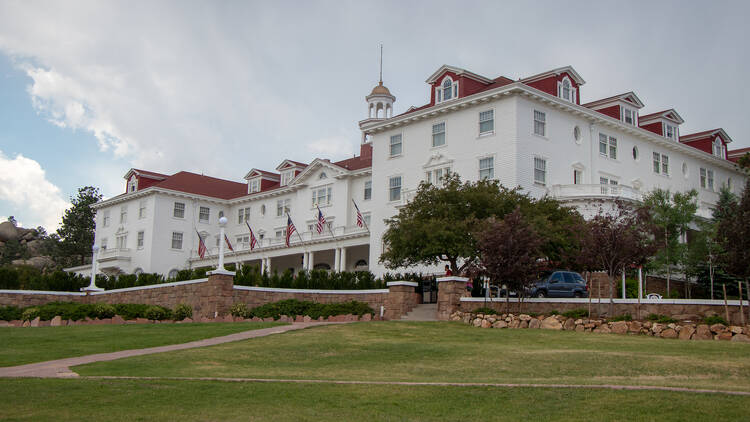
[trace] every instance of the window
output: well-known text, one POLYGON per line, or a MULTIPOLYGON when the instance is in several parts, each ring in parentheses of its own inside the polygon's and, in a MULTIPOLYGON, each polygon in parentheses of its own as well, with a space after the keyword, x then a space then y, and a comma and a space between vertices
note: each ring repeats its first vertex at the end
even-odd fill
POLYGON ((700 168, 700 187, 714 191, 714 174, 713 170, 708 169, 704 168, 700 168))
POLYGON ((397 201, 401 199, 401 190, 402 180, 401 176, 396 176, 389 179, 389 201, 397 201))
POLYGON ((135 177, 132 177, 128 185, 128 191, 130 192, 134 192, 136 191, 137 181, 135 177))
POLYGON ((664 136, 668 138, 673 140, 677 140, 678 138, 677 127, 673 125, 667 124, 669 123, 664 123, 664 127, 663 130, 664 136))
POLYGON ((546 114, 543 112, 534 109, 534 134, 542 136, 545 136, 546 114))
POLYGON ((371 223, 371 216, 369 213, 365 213, 364 215, 363 213, 363 218, 365 223, 367 227, 369 227, 371 223))
POLYGON ((245 207, 247 208, 242 208, 238 209, 238 224, 242 224, 250 220, 250 211, 251 211, 250 207, 245 207))
POLYGON ((261 211, 260 209, 261 216, 264 216, 266 212, 266 205, 264 204, 262 205, 261 206, 261 211))
POLYGON ((120 224, 125 224, 127 221, 127 206, 122 206, 120 210, 120 224))
POLYGON ((184 218, 185 212, 185 204, 183 203, 175 202, 174 205, 173 213, 173 217, 178 218, 184 218))
POLYGON ((147 205, 145 200, 139 202, 139 219, 147 218, 146 217, 147 205))
POLYGON ((446 78, 443 83, 442 86, 443 90, 443 99, 444 101, 449 100, 452 98, 452 81, 450 78, 446 78))
POLYGON ((479 179, 482 180, 494 179, 494 157, 487 157, 479 159, 479 179))
POLYGON ((249 235, 245 236, 237 236, 236 239, 236 244, 238 248, 243 249, 248 249, 249 247, 249 235))
POLYGON ((725 159, 725 148, 720 138, 718 137, 714 140, 713 147, 713 155, 723 159, 724 157, 725 159))
POLYGON ((634 125, 636 125, 636 115, 637 115, 635 111, 631 109, 623 107, 622 110, 622 121, 627 124, 634 125))
POLYGON ((713 170, 709 170, 711 169, 707 170, 707 187, 708 189, 713 191, 714 189, 714 174, 713 170))
POLYGON ((707 186, 707 173, 705 168, 700 168, 700 187, 702 188, 706 188, 707 186))
POLYGON ((127 234, 123 235, 121 235, 117 236, 116 240, 118 249, 126 249, 127 247, 127 234))
POLYGON ((546 161, 545 159, 534 157, 534 181, 536 184, 545 185, 546 183, 546 161))
POLYGON ((442 168, 439 168, 427 171, 426 174, 426 181, 437 186, 442 186, 443 180, 445 176, 447 176, 450 171, 450 167, 446 167, 442 168))
POLYGON ((605 134, 599 133, 599 149, 600 155, 608 157, 612 159, 617 159, 617 141, 616 137, 608 136, 605 134))
POLYGON ((110 212, 109 210, 105 210, 104 212, 103 210, 103 219, 102 217, 103 223, 103 227, 108 227, 110 223, 110 212))
POLYGON ((144 247, 144 239, 145 235, 144 231, 139 231, 137 234, 137 248, 140 249, 144 247))
POLYGON ((260 188, 261 182, 259 178, 256 178, 251 180, 248 182, 249 188, 248 190, 250 194, 251 193, 260 192, 260 188))
POLYGON ((183 237, 183 233, 179 232, 173 232, 172 235, 171 248, 174 249, 182 249, 183 237))
POLYGON ((370 181, 366 181, 364 185, 364 200, 370 200, 372 195, 372 182, 370 181))
POLYGON ((494 132, 494 110, 488 110, 479 113, 479 135, 488 134, 494 132))
POLYGON ((582 184, 582 171, 577 169, 574 169, 573 172, 573 183, 577 185, 580 184, 582 184))
POLYGON ((575 126, 573 130, 573 134, 575 142, 578 144, 582 143, 581 142, 581 130, 579 126, 575 126))
POLYGON ((660 174, 669 175, 669 156, 655 152, 653 154, 653 169, 654 173, 660 174))
POLYGON ((434 124, 432 127, 432 146, 435 147, 445 145, 445 124, 443 121, 442 123, 434 124))
POLYGON ((210 209, 207 207, 200 207, 199 210, 199 222, 204 223, 208 223, 209 221, 210 213, 210 209))
POLYGON ((615 180, 608 177, 600 177, 601 192, 603 195, 607 195, 611 194, 615 195, 619 194, 619 187, 618 189, 619 181, 615 180))
POLYGON ((731 190, 732 188, 732 179, 731 177, 727 179, 727 181, 726 186, 727 184, 727 189, 731 190))
POLYGON ((106 238, 102 238, 100 242, 100 249, 104 251, 105 249, 106 251, 107 247, 108 239, 105 237, 106 238))
POLYGON ((285 199, 283 200, 277 200, 277 217, 280 217, 285 215, 290 212, 290 199, 285 199))
POLYGON ((281 186, 285 186, 289 184, 294 177, 294 170, 289 170, 291 171, 286 171, 281 174, 281 180, 280 184, 281 186))
POLYGON ((390 156, 392 157, 397 156, 402 154, 402 134, 398 134, 390 137, 390 156))
POLYGON ((275 231, 275 237, 278 239, 287 237, 286 236, 286 232, 288 231, 284 228, 285 229, 280 229, 275 231))
POLYGON ((331 201, 332 193, 332 186, 328 186, 312 190, 312 207, 319 206, 325 206, 330 205, 331 201))
POLYGON ((450 77, 446 77, 440 86, 436 88, 436 102, 438 103, 450 100, 454 98, 458 98, 458 81, 454 82, 450 77))
POLYGON ((576 89, 574 89, 570 80, 567 76, 562 79, 562 81, 558 82, 558 97, 570 102, 576 102, 576 89))

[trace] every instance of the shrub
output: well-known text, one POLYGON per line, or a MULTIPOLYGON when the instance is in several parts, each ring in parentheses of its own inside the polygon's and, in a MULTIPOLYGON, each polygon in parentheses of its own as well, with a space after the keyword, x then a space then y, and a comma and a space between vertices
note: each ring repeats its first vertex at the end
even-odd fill
POLYGON ((19 289, 20 287, 19 276, 18 271, 10 267, 0 267, 0 289, 19 289))
POLYGON ((247 318, 250 316, 250 312, 245 303, 239 302, 234 304, 233 304, 230 309, 230 314, 235 317, 247 318))
POLYGON ((116 315, 116 310, 114 306, 109 304, 95 304, 93 307, 93 312, 97 318, 101 319, 110 318, 116 315))
POLYGON ((475 310, 474 309, 474 313, 479 314, 479 313, 492 315, 496 315, 497 313, 494 309, 487 307, 482 307, 475 310))
POLYGON ((146 318, 152 320, 163 320, 171 318, 172 314, 171 310, 167 308, 161 306, 153 305, 148 306, 143 315, 146 318))
POLYGON ((629 314, 622 314, 624 315, 619 315, 611 318, 608 320, 614 322, 623 321, 630 321, 632 320, 632 316, 629 314))
POLYGON ((181 303, 176 306, 173 312, 174 318, 176 320, 183 320, 186 318, 191 318, 193 314, 193 310, 191 306, 187 304, 181 303))
POLYGON ((247 317, 272 318, 277 319, 282 315, 292 316, 301 315, 309 316, 314 319, 336 315, 351 314, 360 315, 364 315, 365 313, 374 314, 374 311, 366 303, 353 301, 339 303, 323 304, 307 301, 299 301, 295 299, 290 299, 266 304, 255 308, 250 311, 247 317))
POLYGON ((22 313, 22 317, 21 319, 25 321, 28 320, 32 320, 39 316, 39 308, 35 307, 29 307, 31 308, 26 308, 22 313))
POLYGON ((0 307, 0 320, 9 321, 14 320, 18 320, 22 319, 23 310, 15 306, 8 306, 6 307, 0 307))
POLYGON ((711 316, 708 316, 704 318, 704 323, 709 325, 718 324, 728 325, 727 321, 723 318, 719 316, 715 315, 711 316))
POLYGON ((548 314, 553 315, 558 315, 560 314, 559 311, 555 310, 553 310, 548 314))
POLYGON ((664 324, 675 323, 678 321, 668 316, 659 314, 649 314, 646 319, 650 321, 651 321, 664 324))
POLYGON ((117 315, 119 315, 125 319, 134 319, 140 317, 144 317, 145 313, 149 306, 144 304, 116 304, 115 307, 117 315))
POLYGON ((578 309, 574 309, 569 311, 564 312, 562 315, 568 318, 578 319, 581 318, 589 317, 587 309, 579 308, 578 309))

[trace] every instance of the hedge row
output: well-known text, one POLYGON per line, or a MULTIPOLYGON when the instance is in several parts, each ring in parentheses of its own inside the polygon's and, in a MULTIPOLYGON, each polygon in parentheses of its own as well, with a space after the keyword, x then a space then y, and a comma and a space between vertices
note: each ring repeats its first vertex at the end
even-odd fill
POLYGON ((65 320, 81 320, 87 318, 96 319, 112 318, 116 314, 127 320, 138 318, 145 318, 155 320, 163 320, 170 319, 181 320, 192 315, 192 307, 185 304, 180 304, 173 310, 162 306, 141 304, 82 304, 67 302, 52 302, 44 305, 21 308, 13 306, 0 307, 0 320, 31 320, 38 317, 42 320, 50 320, 58 315, 65 320))
POLYGON ((248 309, 246 303, 236 303, 231 307, 230 312, 234 317, 250 318, 254 317, 279 319, 281 315, 294 316, 308 316, 315 320, 321 317, 326 318, 330 316, 351 314, 361 316, 365 314, 374 314, 373 310, 370 306, 363 302, 353 301, 338 303, 323 304, 309 301, 301 301, 294 299, 280 301, 266 304, 252 309, 248 309))

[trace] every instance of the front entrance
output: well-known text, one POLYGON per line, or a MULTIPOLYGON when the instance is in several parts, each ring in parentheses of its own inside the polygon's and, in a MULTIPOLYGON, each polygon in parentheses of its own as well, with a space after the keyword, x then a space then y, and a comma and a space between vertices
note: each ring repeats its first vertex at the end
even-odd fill
POLYGON ((438 292, 437 281, 435 277, 433 277, 428 279, 424 279, 419 282, 418 290, 422 295, 422 303, 428 304, 429 303, 437 303, 438 297, 438 292))

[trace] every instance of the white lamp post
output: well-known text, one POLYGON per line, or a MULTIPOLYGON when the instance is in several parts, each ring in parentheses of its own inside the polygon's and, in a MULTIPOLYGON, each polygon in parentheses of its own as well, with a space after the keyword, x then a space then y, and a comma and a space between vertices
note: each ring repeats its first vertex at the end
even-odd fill
POLYGON ((217 269, 221 271, 226 271, 224 267, 224 254, 225 232, 225 227, 227 223, 227 218, 222 216, 218 221, 220 228, 219 253, 217 269))
POLYGON ((95 279, 97 272, 97 257, 100 247, 96 244, 92 246, 92 255, 91 274, 90 285, 82 290, 87 291, 103 291, 104 289, 97 287, 95 283, 95 279))

